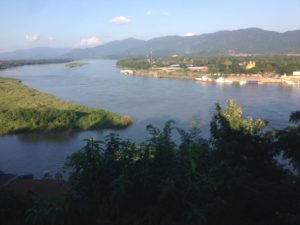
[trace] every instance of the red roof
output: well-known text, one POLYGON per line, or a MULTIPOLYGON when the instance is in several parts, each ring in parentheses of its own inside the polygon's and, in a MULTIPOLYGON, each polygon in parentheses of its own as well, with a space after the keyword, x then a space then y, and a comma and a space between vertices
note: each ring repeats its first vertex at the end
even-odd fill
POLYGON ((33 196, 36 197, 48 197, 58 195, 64 193, 68 190, 69 186, 69 183, 65 181, 51 180, 46 180, 26 179, 19 179, 6 186, 6 188, 15 191, 16 193, 33 196))
POLYGON ((0 175, 0 188, 3 187, 7 186, 9 184, 16 179, 17 179, 17 175, 13 174, 8 174, 1 172, 0 175))

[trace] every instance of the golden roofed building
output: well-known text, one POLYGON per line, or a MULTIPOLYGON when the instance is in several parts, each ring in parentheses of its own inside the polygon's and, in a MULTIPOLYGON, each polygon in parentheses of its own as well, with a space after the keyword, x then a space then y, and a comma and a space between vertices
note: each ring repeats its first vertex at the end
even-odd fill
POLYGON ((246 70, 248 70, 252 69, 256 67, 256 62, 254 61, 250 61, 246 66, 246 70))

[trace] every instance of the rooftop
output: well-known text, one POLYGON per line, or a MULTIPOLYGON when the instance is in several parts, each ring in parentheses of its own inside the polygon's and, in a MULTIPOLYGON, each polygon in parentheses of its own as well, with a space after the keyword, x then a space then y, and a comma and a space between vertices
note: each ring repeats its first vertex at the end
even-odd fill
POLYGON ((28 195, 32 196, 33 197, 49 197, 57 195, 64 193, 68 190, 69 186, 69 183, 65 181, 59 180, 48 180, 26 179, 18 179, 6 186, 6 188, 14 191, 19 194, 28 195))
POLYGON ((0 188, 4 187, 11 183, 13 181, 18 178, 17 175, 13 174, 9 174, 3 173, 1 170, 0 173, 0 188))

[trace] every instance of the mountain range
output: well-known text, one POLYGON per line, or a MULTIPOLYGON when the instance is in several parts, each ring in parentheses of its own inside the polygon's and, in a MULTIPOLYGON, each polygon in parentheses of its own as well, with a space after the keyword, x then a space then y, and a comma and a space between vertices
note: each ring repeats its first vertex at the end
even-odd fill
POLYGON ((76 59, 91 58, 107 58, 114 59, 132 57, 146 57, 152 51, 153 56, 158 57, 177 55, 206 56, 236 54, 300 54, 300 30, 289 31, 282 33, 272 31, 268 31, 257 28, 249 28, 231 31, 220 31, 213 33, 187 37, 179 36, 168 36, 151 39, 147 41, 131 38, 112 42, 94 47, 82 49, 66 49, 45 48, 41 47, 24 50, 17 50, 13 52, 0 53, 0 59, 39 59, 62 58, 72 58, 76 59))
POLYGON ((6 52, 0 53, 0 59, 16 60, 33 59, 54 59, 61 58, 72 50, 71 48, 55 48, 41 47, 37 47, 35 48, 18 50, 10 52, 6 52))

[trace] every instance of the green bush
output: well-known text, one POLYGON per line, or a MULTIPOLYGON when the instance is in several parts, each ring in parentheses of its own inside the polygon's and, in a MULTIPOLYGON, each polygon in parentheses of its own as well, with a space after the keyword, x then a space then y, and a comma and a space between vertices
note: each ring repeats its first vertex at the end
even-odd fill
POLYGON ((117 134, 110 134, 101 141, 97 141, 93 139, 86 140, 86 145, 67 159, 65 169, 69 174, 70 189, 64 195, 49 199, 38 199, 24 210, 23 205, 11 204, 0 194, 0 212, 10 211, 10 214, 0 214, 7 224, 14 224, 13 212, 20 213, 19 222, 23 225, 25 216, 27 224, 54 224, 75 225, 79 224, 140 225, 238 225, 242 224, 247 225, 296 225, 300 224, 300 176, 299 139, 300 133, 299 112, 292 113, 291 118, 296 124, 281 130, 263 131, 267 124, 264 120, 255 120, 243 117, 243 110, 232 101, 228 101, 225 110, 217 104, 216 111, 211 122, 211 137, 207 139, 202 138, 199 129, 195 126, 186 131, 176 127, 173 121, 168 121, 162 131, 150 125, 146 127, 149 133, 149 140, 139 144, 126 140, 122 140, 117 134), (294 170, 289 169, 279 164, 278 157, 289 159, 292 163, 294 170), (179 132, 180 142, 176 144, 172 138, 173 131, 179 132))
MULTIPOLYGON (((73 189, 80 196, 80 202, 87 208, 79 214, 73 216, 73 223, 106 224, 154 224, 180 224, 237 225, 244 224, 248 225, 261 224, 277 225, 282 224, 299 224, 300 183, 299 176, 281 166, 276 159, 281 155, 282 143, 288 134, 282 135, 280 131, 262 132, 267 125, 266 121, 249 118, 244 118, 242 108, 238 106, 232 101, 228 101, 227 108, 223 109, 218 105, 211 123, 211 138, 207 140, 202 138, 199 130, 195 127, 188 131, 174 127, 174 122, 170 121, 166 123, 165 127, 162 131, 152 126, 147 127, 150 139, 138 145, 127 140, 120 139, 118 135, 112 134, 107 136, 103 141, 87 140, 86 146, 69 157, 65 167, 70 171, 70 181, 73 189), (181 141, 177 146, 172 140, 172 133, 175 129, 181 136, 181 141)), ((297 159, 297 154, 288 150, 288 159, 297 159)), ((289 146, 294 146, 298 143, 298 139, 289 139, 289 146)), ((293 135, 299 135, 299 126, 297 131, 293 130, 293 135)), ((299 165, 299 161, 295 160, 295 165, 299 165)), ((76 199, 73 205, 79 205, 76 199)))

